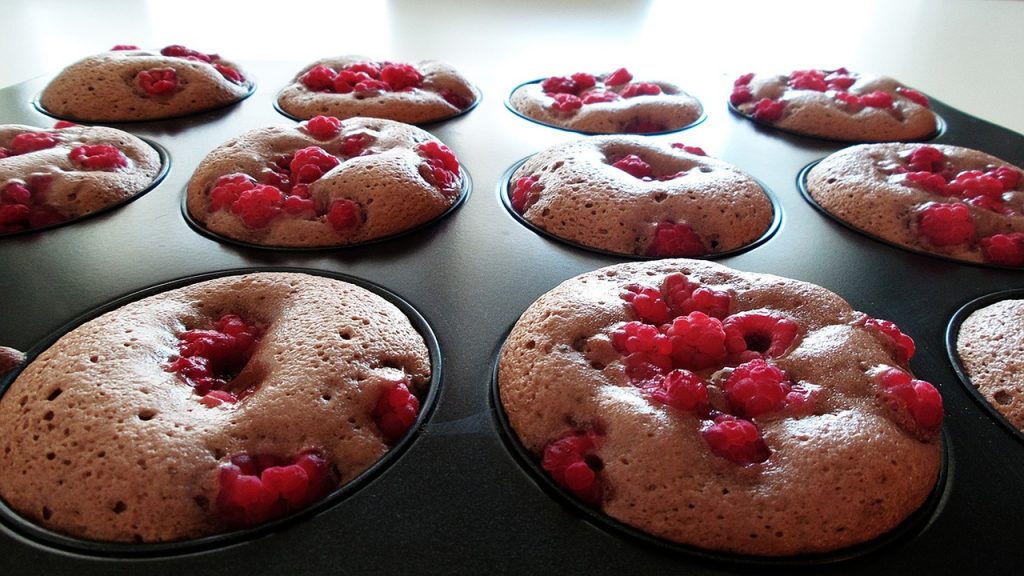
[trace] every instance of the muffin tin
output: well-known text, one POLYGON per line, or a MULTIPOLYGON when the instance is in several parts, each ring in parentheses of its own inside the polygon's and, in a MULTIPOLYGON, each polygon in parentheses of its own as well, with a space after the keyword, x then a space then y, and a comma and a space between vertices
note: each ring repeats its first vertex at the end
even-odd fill
MULTIPOLYGON (((117 125, 167 149, 170 172, 154 190, 116 209, 65 226, 0 239, 0 344, 28 350, 75 318, 121 296, 176 279, 240 268, 302 267, 361 278, 401 295, 435 331, 444 368, 435 409, 404 453, 354 492, 302 517, 225 544, 203 548, 170 546, 154 554, 139 556, 104 548, 80 550, 30 536, 7 521, 0 522, 0 572, 9 575, 46 573, 105 574, 174 574, 229 569, 250 573, 467 573, 722 574, 779 569, 779 561, 733 559, 660 546, 607 528, 589 514, 557 497, 506 442, 490 396, 492 369, 507 332, 532 301, 569 277, 629 259, 585 250, 534 233, 506 211, 499 194, 476 193, 445 218, 409 234, 372 245, 313 251, 269 250, 219 242, 193 230, 181 215, 180 200, 193 169, 208 152, 232 136, 260 126, 291 124, 272 105, 278 93, 301 63, 241 62, 258 87, 252 96, 231 107, 178 119, 117 125)), ((986 413, 958 382, 944 345, 945 328, 958 308, 980 295, 1024 285, 1024 272, 955 263, 898 249, 866 237, 821 215, 801 197, 796 180, 802 168, 846 144, 786 134, 759 126, 728 111, 730 80, 723 77, 678 79, 705 107, 706 120, 679 134, 649 137, 693 144, 751 174, 774 193, 782 220, 777 231, 757 247, 716 260, 739 270, 770 273, 820 284, 846 298, 854 308, 895 322, 918 342, 912 370, 938 387, 945 401, 946 484, 929 518, 911 532, 852 557, 830 560, 829 573, 1012 573, 1019 570, 1024 446, 986 413)), ((578 136, 521 119, 502 105, 516 80, 464 72, 485 95, 476 110, 452 120, 424 126, 456 152, 479 191, 500 189, 511 166, 529 154, 578 136)), ((935 141, 977 148, 1024 166, 1024 136, 966 115, 932 98, 933 107, 946 123, 935 141)), ((0 90, 0 122, 49 127, 54 121, 31 104, 48 77, 0 90)), ((822 571, 824 559, 797 558, 789 562, 822 571)))

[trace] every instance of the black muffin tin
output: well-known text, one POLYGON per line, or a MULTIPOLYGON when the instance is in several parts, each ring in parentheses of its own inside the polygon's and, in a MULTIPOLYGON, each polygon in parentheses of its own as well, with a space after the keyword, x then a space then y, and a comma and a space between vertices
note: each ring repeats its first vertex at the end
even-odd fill
MULTIPOLYGON (((258 574, 406 573, 709 574, 784 572, 856 574, 1016 573, 1024 557, 1019 541, 1024 529, 1024 445, 977 403, 959 382, 946 352, 943 336, 953 314, 967 302, 989 293, 1024 286, 1024 272, 958 263, 885 245, 824 217, 801 197, 796 180, 801 169, 846 144, 771 131, 728 111, 731 78, 671 78, 703 103, 706 119, 689 130, 650 138, 695 145, 751 174, 774 193, 781 215, 780 228, 761 245, 717 261, 739 270, 771 273, 816 283, 837 292, 860 311, 895 322, 917 341, 918 352, 910 364, 918 377, 936 384, 947 408, 943 435, 947 453, 944 488, 927 520, 910 532, 851 557, 799 558, 779 562, 689 551, 683 547, 665 547, 611 528, 563 499, 525 464, 502 430, 491 395, 492 370, 505 336, 518 317, 537 297, 572 276, 630 259, 577 248, 535 233, 507 211, 497 191, 510 167, 525 156, 580 135, 528 122, 508 111, 502 103, 518 79, 462 70, 480 88, 484 99, 470 114, 424 127, 455 150, 477 188, 457 210, 431 225, 392 240, 358 247, 310 251, 258 249, 220 241, 194 231, 181 215, 181 197, 193 169, 208 152, 231 137, 258 126, 293 124, 275 110, 273 99, 302 63, 252 63, 242 67, 257 84, 255 94, 232 107, 172 120, 116 125, 166 148, 171 170, 157 188, 118 208, 67 226, 0 239, 0 344, 29 350, 72 320, 122 296, 180 278, 241 268, 302 267, 358 277, 398 294, 422 315, 437 336, 444 371, 435 408, 410 446, 385 469, 345 497, 292 521, 213 547, 170 546, 144 558, 111 550, 77 550, 25 534, 6 520, 0 523, 0 574, 137 574, 237 573, 258 574)), ((964 114, 932 98, 933 106, 946 124, 934 141, 976 148, 1024 166, 1024 136, 964 114)), ((0 90, 0 122, 52 127, 54 121, 31 105, 48 77, 0 90)))

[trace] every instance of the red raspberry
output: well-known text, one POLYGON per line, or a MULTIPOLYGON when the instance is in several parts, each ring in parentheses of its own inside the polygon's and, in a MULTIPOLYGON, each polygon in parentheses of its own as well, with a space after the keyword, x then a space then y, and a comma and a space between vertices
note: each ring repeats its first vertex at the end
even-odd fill
POLYGON ((705 255, 707 251, 701 237, 686 223, 676 223, 668 221, 663 221, 658 224, 654 233, 653 238, 646 251, 646 255, 657 257, 699 257, 705 255))
POLYGON ((551 104, 551 108, 556 111, 563 112, 572 112, 582 107, 582 100, 576 95, 560 93, 552 95, 553 103, 551 104))
POLYGON ((161 49, 161 54, 165 56, 186 58, 187 59, 193 59, 209 63, 220 58, 214 54, 206 54, 185 47, 181 45, 171 45, 161 49))
POLYGON ((312 118, 304 124, 305 131, 318 140, 327 140, 335 137, 340 133, 342 126, 341 120, 335 117, 319 115, 312 118))
POLYGON ((672 346, 669 338, 660 332, 657 327, 635 321, 631 321, 615 329, 611 334, 611 341, 613 348, 621 354, 626 355, 637 353, 643 353, 667 357, 672 354, 672 346))
POLYGON ((783 371, 769 364, 764 359, 755 359, 736 367, 724 383, 725 396, 734 413, 750 418, 754 418, 767 413, 779 411, 786 407, 787 396, 791 391, 791 384, 783 371))
POLYGON ((361 62, 348 65, 344 69, 344 71, 364 74, 370 78, 375 79, 379 79, 381 76, 381 66, 374 62, 361 62))
POLYGON ((908 170, 939 173, 945 169, 946 163, 945 155, 938 149, 931 146, 920 146, 913 151, 908 158, 907 163, 908 170))
POLYGON ((922 207, 917 213, 918 234, 935 246, 948 246, 961 244, 970 240, 974 234, 974 223, 967 205, 962 203, 951 203, 953 204, 929 202, 922 207))
POLYGON ((685 315, 695 311, 699 311, 720 320, 728 315, 732 297, 726 292, 716 291, 691 281, 684 275, 680 273, 673 273, 666 276, 662 285, 662 291, 673 316, 685 315))
POLYGON ((620 68, 605 77, 604 83, 609 86, 614 86, 624 84, 630 82, 633 78, 632 74, 625 68, 620 68))
POLYGON ((54 125, 54 129, 63 129, 67 128, 76 127, 80 125, 66 120, 58 120, 54 125))
POLYGON ((413 66, 406 64, 386 64, 380 71, 380 79, 387 84, 392 91, 400 91, 418 87, 421 85, 423 78, 422 74, 413 66))
POLYGON ((757 426, 751 421, 728 415, 720 415, 714 419, 713 423, 702 431, 703 436, 713 454, 739 465, 747 465, 766 461, 772 453, 765 443, 757 426))
POLYGON ((755 104, 752 113, 753 118, 758 121, 768 123, 773 123, 781 119, 784 111, 785 105, 782 101, 773 100, 769 98, 763 98, 755 104))
POLYGON ((1008 205, 1001 199, 994 199, 988 196, 975 196, 970 197, 965 200, 968 205, 973 206, 993 212, 1010 216, 1018 214, 1012 207, 1008 205))
POLYGON ((242 191, 230 210, 240 217, 246 226, 250 228, 263 228, 279 215, 284 198, 282 191, 273 186, 259 184, 250 189, 242 191))
POLYGON ((701 156, 707 156, 706 152, 702 148, 695 146, 691 146, 680 143, 671 143, 671 147, 675 149, 679 149, 691 154, 701 156))
POLYGON ((592 432, 582 433, 571 432, 556 440, 552 441, 544 447, 541 465, 556 484, 567 489, 583 502, 590 504, 600 503, 603 493, 602 486, 597 474, 603 468, 600 459, 595 453, 598 447, 599 437, 592 432))
POLYGON ((980 243, 983 257, 986 262, 1000 265, 1018 267, 1024 266, 1024 233, 1018 232, 997 234, 980 239, 980 243))
POLYGON ((587 73, 572 73, 571 78, 579 91, 587 90, 596 86, 597 80, 595 76, 587 73))
POLYGON ((706 415, 709 411, 708 393, 705 383, 695 374, 687 370, 677 369, 670 372, 657 382, 656 386, 646 389, 645 393, 652 399, 677 409, 694 412, 700 416, 706 415))
POLYGON ((932 384, 925 381, 914 379, 907 372, 894 368, 887 368, 878 374, 876 378, 882 389, 882 397, 887 401, 895 405, 898 409, 909 413, 917 427, 927 433, 937 432, 941 426, 944 415, 943 405, 941 396, 932 384))
POLYGON ((621 298, 629 303, 631 309, 640 321, 648 324, 659 325, 669 321, 672 317, 659 289, 634 283, 625 287, 625 291, 620 294, 621 298))
POLYGON ((799 328, 796 322, 776 314, 756 311, 738 312, 724 319, 723 325, 726 335, 726 345, 731 361, 745 362, 759 358, 776 358, 785 353, 795 341, 799 328))
POLYGON ((229 66, 218 63, 214 63, 213 66, 222 76, 231 82, 237 84, 242 84, 246 81, 244 75, 238 70, 229 66))
POLYGON ((209 209, 212 212, 231 207, 243 191, 250 190, 256 185, 252 178, 245 174, 239 173, 222 176, 215 182, 210 192, 211 201, 209 209))
POLYGON ((666 329, 665 334, 671 341, 673 366, 690 370, 701 370, 722 365, 727 355, 725 343, 726 335, 720 320, 709 316, 696 310, 685 316, 676 317, 666 329))
POLYGON ((930 102, 927 96, 918 91, 901 86, 896 88, 896 93, 921 106, 926 108, 930 108, 930 102))
POLYGON ((353 134, 345 137, 341 143, 340 152, 347 157, 353 157, 361 155, 365 152, 367 147, 374 142, 374 137, 367 133, 363 132, 361 133, 353 134))
POLYGON ((472 104, 473 101, 447 88, 443 88, 438 92, 445 101, 459 109, 463 110, 467 108, 472 104))
POLYGON ((844 91, 848 90, 856 81, 855 77, 850 75, 849 71, 844 68, 839 68, 826 75, 825 80, 830 90, 844 91))
POLYGON ((178 88, 178 80, 176 72, 173 68, 155 68, 141 71, 135 76, 135 84, 142 92, 151 96, 160 96, 172 93, 178 88))
POLYGON ((902 365, 906 365, 915 353, 916 348, 914 340, 900 330, 896 324, 890 321, 872 318, 867 318, 864 323, 865 327, 878 331, 890 340, 895 348, 895 355, 898 362, 902 365))
POLYGON ((753 94, 749 87, 745 85, 738 85, 734 86, 730 95, 730 102, 734 107, 750 101, 753 99, 753 94))
POLYGON ((573 78, 561 76, 553 76, 541 81, 541 87, 543 92, 551 96, 558 94, 567 94, 576 95, 581 90, 573 78))
POLYGON ((362 208, 357 202, 347 199, 338 199, 331 203, 326 216, 327 220, 335 230, 341 232, 353 230, 359 228, 363 223, 365 219, 362 208))
POLYGON ((948 183, 947 190, 951 194, 967 198, 982 196, 988 197, 993 200, 1002 200, 1003 183, 993 175, 985 174, 978 170, 970 170, 958 173, 954 179, 948 183))
POLYGON ((427 160, 419 166, 419 170, 424 179, 432 185, 445 193, 450 193, 458 190, 461 180, 459 162, 451 149, 436 141, 429 141, 420 145, 418 150, 427 160))
POLYGON ((653 170, 650 165, 637 155, 629 154, 611 165, 639 179, 650 179, 653 175, 653 170))
POLYGON ((381 92, 390 91, 390 86, 382 80, 372 79, 360 81, 353 86, 353 90, 357 95, 365 97, 375 95, 381 92))
POLYGON ((543 185, 538 183, 538 176, 534 175, 529 175, 517 179, 513 190, 510 196, 510 204, 517 213, 522 214, 539 199, 539 194, 543 189, 543 185))
MULTIPOLYGON (((315 203, 312 199, 298 195, 290 195, 285 198, 282 204, 283 210, 288 214, 295 216, 304 216, 311 217, 316 214, 315 203)), ((297 185, 295 188, 305 187, 305 185, 297 185)))
POLYGON ((419 414, 420 402, 408 389, 407 380, 403 380, 383 392, 379 398, 375 407, 372 412, 372 416, 385 440, 390 443, 395 442, 404 436, 409 429, 415 422, 419 414))
POLYGON ((265 455, 250 456, 245 454, 237 455, 231 459, 231 463, 221 468, 218 478, 219 490, 215 503, 215 510, 229 525, 240 527, 253 526, 305 507, 327 495, 337 484, 326 461, 317 451, 310 450, 302 453, 290 464, 286 459, 265 455))
POLYGON ((24 184, 17 182, 9 182, 0 193, 0 199, 6 204, 23 204, 28 205, 32 203, 32 190, 24 184))
POLYGON ((31 207, 21 204, 0 204, 0 232, 8 232, 20 230, 28 225, 31 212, 31 207))
POLYGON ((109 51, 123 51, 140 50, 140 46, 124 44, 119 44, 112 47, 109 51))
POLYGON ((644 82, 628 84, 621 92, 621 96, 624 98, 630 98, 647 95, 658 95, 662 93, 661 87, 657 84, 644 82))
POLYGON ((324 92, 330 92, 334 90, 334 84, 338 74, 330 67, 323 65, 316 65, 300 76, 299 81, 307 88, 313 91, 324 92))
POLYGON ((587 105, 591 104, 613 102, 621 99, 621 96, 612 91, 596 90, 590 90, 582 95, 582 104, 587 105))
POLYGON ((925 171, 919 171, 915 172, 906 172, 905 177, 906 181, 917 185, 929 192, 945 195, 947 194, 947 184, 946 180, 941 174, 925 171))
POLYGON ((460 165, 453 151, 445 145, 437 141, 431 140, 421 144, 418 148, 419 152, 428 159, 439 160, 444 168, 448 171, 458 173, 460 170, 460 165))
POLYGON ((747 73, 738 77, 734 82, 733 86, 745 86, 749 84, 756 74, 752 73, 747 73))
POLYGON ((318 146, 311 146, 296 151, 290 163, 289 167, 294 183, 309 183, 317 180, 340 163, 339 159, 318 146))
POLYGON ((90 170, 115 171, 129 166, 129 159, 117 147, 110 145, 83 145, 70 150, 69 156, 72 161, 83 168, 90 170))
POLYGON ((362 83, 371 81, 373 78, 364 72, 357 72, 347 69, 345 69, 337 73, 333 85, 333 90, 338 93, 350 93, 354 91, 356 86, 362 83))
POLYGON ((881 108, 890 108, 893 104, 893 99, 891 94, 881 91, 874 91, 860 96, 860 103, 868 107, 881 108))
POLYGON ((999 180, 1002 185, 1004 191, 1008 191, 1016 189, 1022 178, 1020 170, 1007 166, 1001 166, 988 170, 985 174, 999 180))
POLYGON ((809 90, 823 92, 828 88, 825 79, 825 73, 820 70, 802 70, 792 72, 789 76, 788 85, 794 89, 809 90))
POLYGON ((11 152, 15 155, 25 154, 55 147, 60 140, 55 134, 43 132, 27 132, 16 135, 11 142, 11 152))
POLYGON ((211 408, 228 404, 235 404, 239 401, 235 396, 228 392, 220 390, 211 390, 199 399, 199 402, 206 407, 211 408))
POLYGON ((212 328, 207 330, 195 329, 184 332, 179 336, 178 347, 179 357, 168 365, 168 370, 177 373, 180 378, 195 389, 195 393, 203 397, 213 390, 224 390, 237 373, 245 366, 255 349, 262 331, 254 324, 247 323, 235 314, 225 314, 214 323, 212 328))

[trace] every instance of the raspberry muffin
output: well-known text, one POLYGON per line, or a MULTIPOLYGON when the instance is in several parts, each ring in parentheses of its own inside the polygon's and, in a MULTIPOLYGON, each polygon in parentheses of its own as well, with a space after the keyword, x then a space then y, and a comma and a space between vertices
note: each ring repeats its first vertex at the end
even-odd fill
POLYGON ((963 371, 970 383, 993 408, 1003 415, 1010 424, 1019 431, 1024 432, 1024 387, 1021 382, 1020 367, 1024 354, 1024 299, 1006 299, 983 307, 969 314, 960 325, 956 340, 956 354, 963 371))
POLYGON ((40 107, 50 115, 82 121, 132 121, 151 120, 182 116, 225 106, 243 99, 252 92, 253 86, 237 65, 214 54, 206 54, 178 45, 167 46, 157 53, 127 45, 119 45, 106 52, 90 56, 67 67, 44 88, 39 100, 40 107))
POLYGON ((892 323, 854 311, 842 298, 816 285, 768 275, 745 273, 692 259, 614 265, 573 278, 540 297, 515 324, 501 354, 497 381, 501 405, 515 435, 553 482, 584 503, 627 525, 666 540, 716 551, 771 556, 830 552, 874 539, 899 525, 927 501, 936 486, 941 467, 942 398, 931 384, 914 378, 907 367, 915 344, 892 323))
POLYGON ((773 205, 763 189, 752 178, 728 164, 708 157, 698 147, 652 141, 640 136, 598 136, 555 146, 531 157, 511 175, 507 191, 511 208, 536 228, 569 242, 618 254, 655 257, 703 257, 744 248, 765 235, 773 224, 773 205))
POLYGON ((360 56, 344 56, 319 60, 300 71, 291 84, 282 90, 277 101, 279 109, 297 119, 309 119, 321 115, 338 117, 342 119, 360 116, 382 118, 413 124, 421 124, 447 119, 471 109, 479 101, 479 96, 468 81, 449 64, 437 61, 423 61, 415 63, 404 63, 372 61, 360 56))
POLYGON ((286 247, 324 247, 356 244, 391 236, 418 227, 443 215, 462 198, 464 178, 454 153, 430 134, 413 126, 385 119, 363 118, 340 119, 320 116, 291 128, 272 127, 252 130, 217 147, 198 166, 187 187, 187 214, 209 232, 234 240, 260 245, 286 247))
POLYGON ((937 119, 926 96, 888 77, 856 74, 843 68, 835 70, 799 70, 787 75, 766 75, 746 74, 735 80, 730 101, 735 110, 756 122, 794 133, 842 141, 873 142, 928 139, 938 131, 937 119))
POLYGON ((142 140, 128 133, 113 128, 79 126, 60 121, 53 130, 21 125, 0 125, 0 234, 13 233, 54 225, 90 214, 123 202, 154 185, 161 172, 162 164, 159 153, 142 140))
POLYGON ((1021 169, 1001 159, 979 151, 955 146, 888 143, 858 145, 834 153, 810 169, 805 180, 806 193, 820 208, 840 221, 867 234, 911 250, 935 254, 961 261, 1012 267, 1024 267, 1024 180, 1021 169))
POLYGON ((553 76, 540 81, 522 84, 511 93, 509 106, 520 115, 546 125, 585 133, 606 134, 628 134, 655 133, 680 130, 697 122, 703 113, 701 103, 674 84, 662 81, 634 81, 632 74, 623 67, 613 72, 604 74, 576 73, 569 76, 553 76))
POLYGON ((374 293, 346 282, 307 274, 269 272, 218 278, 175 289, 124 305, 68 332, 24 367, 0 400, 0 497, 19 514, 44 528, 82 539, 113 542, 159 542, 191 539, 260 524, 310 505, 350 481, 383 457, 417 420, 420 402, 431 380, 431 360, 423 338, 399 309, 374 293))

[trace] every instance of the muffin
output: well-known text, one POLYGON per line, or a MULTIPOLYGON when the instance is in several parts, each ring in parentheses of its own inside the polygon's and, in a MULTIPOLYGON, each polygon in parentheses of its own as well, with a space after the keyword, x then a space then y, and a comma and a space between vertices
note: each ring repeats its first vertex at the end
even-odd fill
POLYGON ((241 100, 252 92, 253 86, 237 65, 214 54, 206 54, 178 45, 167 46, 157 53, 127 45, 119 45, 106 52, 87 57, 65 68, 43 90, 38 103, 45 112, 58 117, 84 121, 132 121, 151 120, 182 116, 225 106, 241 100))
POLYGON ((510 107, 520 115, 546 125, 585 133, 604 134, 629 134, 654 133, 680 130, 697 122, 702 114, 702 106, 697 100, 672 83, 657 80, 633 81, 633 75, 623 67, 613 72, 604 74, 576 73, 569 76, 553 76, 540 81, 522 84, 513 91, 509 100, 510 107))
POLYGON ((388 120, 368 118, 340 119, 320 116, 293 127, 270 127, 249 131, 215 148, 197 167, 187 186, 187 211, 197 224, 212 233, 240 242, 279 247, 321 247, 357 244, 390 236, 421 226, 443 215, 461 199, 464 178, 454 153, 428 133, 413 126, 388 120))
POLYGON ((162 165, 159 153, 144 141, 130 134, 113 128, 78 126, 59 122, 56 129, 45 129, 22 125, 0 125, 0 234, 19 232, 57 224, 93 213, 123 202, 153 185, 160 174, 162 165))
POLYGON ((310 119, 318 115, 332 116, 344 119, 354 117, 371 117, 388 119, 411 124, 421 124, 447 119, 471 109, 480 98, 470 83, 448 63, 428 60, 415 63, 404 63, 373 61, 360 56, 343 56, 319 60, 301 70, 289 85, 279 93, 277 103, 280 110, 297 119, 310 119))
POLYGON ((763 189, 749 176, 726 163, 706 156, 698 147, 652 141, 640 136, 598 136, 554 146, 530 158, 509 178, 508 193, 511 208, 538 229, 569 242, 618 254, 657 257, 681 256, 690 257, 710 256, 743 248, 765 235, 773 223, 773 205, 763 189))
POLYGON ((979 151, 955 146, 888 143, 853 146, 828 156, 807 173, 805 185, 808 196, 823 210, 840 221, 867 234, 910 250, 934 254, 961 261, 1012 267, 1024 266, 1024 186, 1021 169, 1001 159, 979 151))
POLYGON ((688 259, 614 265, 572 278, 534 301, 513 327, 500 356, 497 380, 500 403, 514 434, 554 483, 580 501, 627 525, 664 540, 710 550, 752 555, 777 556, 828 552, 869 541, 895 528, 924 504, 935 488, 941 467, 940 427, 943 417, 942 398, 931 384, 914 378, 907 367, 915 344, 892 323, 854 311, 842 298, 816 285, 769 275, 740 272, 711 263, 688 259))
POLYGON ((432 364, 424 340, 398 308, 367 290, 339 280, 305 274, 268 272, 224 277, 176 288, 125 305, 74 328, 29 362, 0 400, 0 497, 20 515, 46 529, 83 539, 112 542, 161 542, 191 539, 256 525, 310 505, 355 478, 386 454, 418 418, 419 400, 429 386, 432 364))
POLYGON ((974 311, 961 323, 956 339, 956 352, 965 375, 986 401, 1006 419, 1017 430, 1024 432, 1024 389, 1020 377, 1020 367, 1024 352, 1024 300, 1010 299, 996 302, 974 311))
POLYGON ((834 70, 799 70, 787 75, 760 75, 749 73, 737 78, 729 100, 737 112, 759 123, 790 132, 835 140, 859 142, 874 142, 927 139, 936 134, 938 127, 937 120, 925 95, 885 76, 863 75, 841 68, 834 70))

